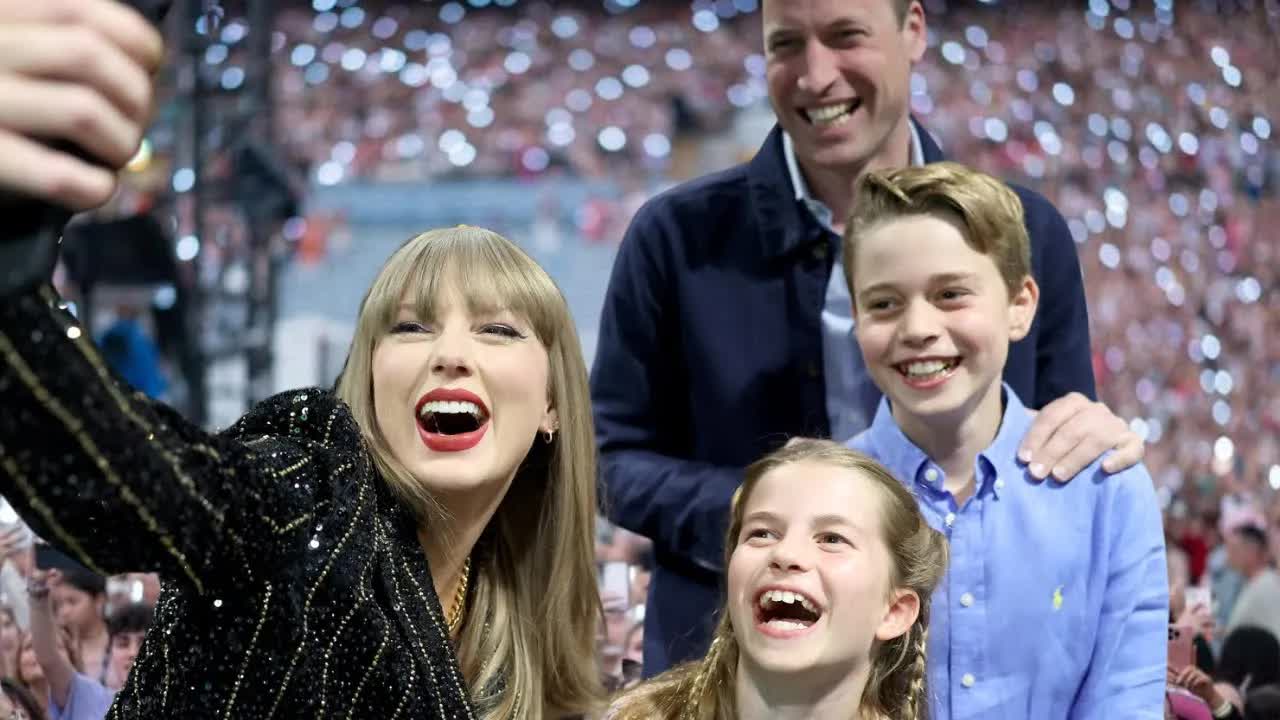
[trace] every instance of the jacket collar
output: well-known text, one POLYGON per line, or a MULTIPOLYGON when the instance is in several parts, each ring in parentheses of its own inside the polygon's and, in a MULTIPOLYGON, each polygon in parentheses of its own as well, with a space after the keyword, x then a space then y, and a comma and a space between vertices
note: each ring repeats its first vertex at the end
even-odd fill
MULTIPOLYGON (((827 232, 808 212, 799 198, 807 189, 796 186, 784 147, 784 134, 780 126, 775 124, 761 148, 750 162, 747 169, 749 192, 758 223, 762 254, 768 258, 781 257, 825 239, 827 232)), ((924 164, 946 159, 936 141, 913 117, 911 123, 924 164)), ((917 146, 913 142, 913 155, 917 146)))

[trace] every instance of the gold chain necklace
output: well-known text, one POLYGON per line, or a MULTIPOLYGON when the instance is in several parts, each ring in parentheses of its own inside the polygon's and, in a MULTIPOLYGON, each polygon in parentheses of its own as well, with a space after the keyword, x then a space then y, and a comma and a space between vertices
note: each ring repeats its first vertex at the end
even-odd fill
POLYGON ((472 557, 468 556, 465 561, 460 581, 452 603, 446 615, 446 621, 449 633, 452 636, 456 634, 464 613, 465 602, 468 591, 472 557))

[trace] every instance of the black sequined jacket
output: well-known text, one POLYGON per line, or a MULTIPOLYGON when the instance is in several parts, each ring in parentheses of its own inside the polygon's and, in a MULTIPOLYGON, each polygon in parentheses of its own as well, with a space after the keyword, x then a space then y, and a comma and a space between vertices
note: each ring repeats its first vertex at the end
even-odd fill
POLYGON ((259 720, 274 718, 468 718, 473 716, 413 521, 377 474, 350 411, 325 390, 290 391, 265 401, 225 432, 209 434, 117 382, 51 290, 47 290, 0 299, 0 490, 40 534, 100 573, 156 570, 165 580, 153 627, 108 718, 241 718, 259 720))

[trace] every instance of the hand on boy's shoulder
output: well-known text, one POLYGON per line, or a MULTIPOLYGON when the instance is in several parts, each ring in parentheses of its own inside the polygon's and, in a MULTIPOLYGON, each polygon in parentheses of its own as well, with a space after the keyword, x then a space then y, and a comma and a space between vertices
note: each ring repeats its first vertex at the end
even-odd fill
POLYGON ((1102 470, 1112 475, 1137 465, 1144 456, 1144 441, 1103 403, 1092 401, 1080 393, 1073 392, 1048 404, 1040 412, 1033 412, 1033 423, 1019 449, 1019 459, 1028 466, 1029 472, 1039 480, 1051 476, 1059 482, 1068 482, 1102 457, 1102 470))

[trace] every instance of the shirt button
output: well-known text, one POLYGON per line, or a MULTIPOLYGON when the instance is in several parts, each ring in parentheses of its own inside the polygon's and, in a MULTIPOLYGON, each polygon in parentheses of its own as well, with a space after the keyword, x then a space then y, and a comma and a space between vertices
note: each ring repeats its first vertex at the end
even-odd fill
POLYGON ((994 487, 998 490, 1004 488, 1005 484, 1002 479, 997 479, 994 484, 994 487))
POLYGON ((954 524, 956 517, 955 513, 948 513, 945 517, 945 525, 949 528, 954 524))
POLYGON ((963 607, 969 607, 973 605, 974 600, 973 596, 969 593, 965 593, 960 597, 960 602, 963 607))
POLYGON ((975 677, 971 674, 967 673, 962 676, 961 682, 965 688, 969 688, 973 687, 976 681, 975 677))
POLYGON ((939 474, 937 470, 933 468, 926 469, 925 476, 926 480, 930 482, 936 482, 939 476, 939 474))
POLYGON ((810 362, 806 369, 807 373, 810 378, 816 378, 820 377, 820 371, 819 367, 816 363, 810 362))
POLYGON ((815 246, 813 250, 813 257, 819 260, 823 260, 826 259, 828 250, 826 244, 824 243, 815 246))

